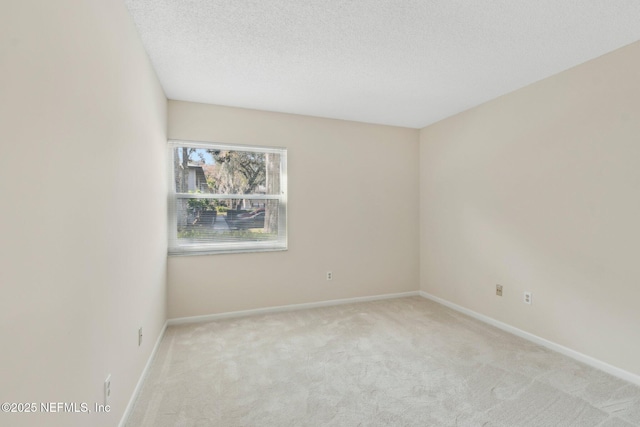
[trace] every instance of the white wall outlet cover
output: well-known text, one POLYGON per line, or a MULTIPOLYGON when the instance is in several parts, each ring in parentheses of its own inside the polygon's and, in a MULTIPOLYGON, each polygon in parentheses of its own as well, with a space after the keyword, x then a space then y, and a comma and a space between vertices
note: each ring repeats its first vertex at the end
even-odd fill
POLYGON ((104 405, 108 405, 111 394, 111 374, 109 374, 106 378, 104 384, 104 405))

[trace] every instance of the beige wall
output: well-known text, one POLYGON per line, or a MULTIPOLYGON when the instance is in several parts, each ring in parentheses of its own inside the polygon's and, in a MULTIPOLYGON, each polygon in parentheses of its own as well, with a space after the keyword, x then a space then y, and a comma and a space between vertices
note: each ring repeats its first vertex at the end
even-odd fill
POLYGON ((73 402, 102 403, 104 378, 112 373, 112 411, 108 414, 0 414, 0 425, 23 426, 63 425, 68 426, 114 426, 118 423, 165 320, 166 272, 166 177, 165 172, 166 100, 122 1, 77 0, 38 1, 24 0, 3 2, 0 8, 0 128, 3 134, 0 161, 0 402, 73 402), (141 325, 146 332, 142 347, 137 346, 137 330, 141 325))
POLYGON ((421 289, 427 292, 634 373, 640 375, 640 308, 640 263, 638 259, 640 237, 640 49, 639 42, 423 129, 420 148, 421 236, 421 289), (523 291, 533 291, 533 306, 523 304, 523 291), (504 297, 495 296, 495 284, 504 285, 504 297))
POLYGON ((169 138, 287 147, 288 151, 288 251, 278 252, 183 257, 170 257, 168 263, 168 309, 170 318, 209 314, 291 304, 418 290, 418 130, 182 102, 169 101, 169 138), (326 281, 324 272, 330 269, 334 274, 334 281, 326 281))

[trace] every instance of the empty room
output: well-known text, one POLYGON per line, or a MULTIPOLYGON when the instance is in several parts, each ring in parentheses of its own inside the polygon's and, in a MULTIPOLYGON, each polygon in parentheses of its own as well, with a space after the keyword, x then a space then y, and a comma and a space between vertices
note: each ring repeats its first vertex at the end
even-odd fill
POLYGON ((0 4, 0 129, 4 138, 0 164, 0 426, 137 427, 202 426, 640 426, 640 2, 633 0, 395 1, 98 0, 3 0, 0 4))

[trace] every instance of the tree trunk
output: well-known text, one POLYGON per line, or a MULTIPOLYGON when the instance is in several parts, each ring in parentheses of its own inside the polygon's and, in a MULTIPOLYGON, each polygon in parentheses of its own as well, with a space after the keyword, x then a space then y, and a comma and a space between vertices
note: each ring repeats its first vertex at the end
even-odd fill
MULTIPOLYGON (((268 153, 266 155, 266 193, 270 195, 276 194, 280 195, 280 154, 268 153)), ((278 200, 267 200, 265 206, 265 220, 264 224, 265 232, 276 234, 278 233, 278 200)))
MULTIPOLYGON (((188 165, 189 155, 188 148, 182 147, 182 161, 180 164, 179 153, 179 149, 176 149, 174 155, 174 164, 176 184, 176 192, 183 193, 188 193, 188 178, 189 174, 188 165)), ((184 199, 177 199, 177 224, 180 229, 186 226, 188 222, 188 200, 184 199)))
POLYGON ((188 148, 182 148, 182 178, 181 187, 180 191, 184 193, 188 193, 188 184, 189 172, 188 163, 189 157, 188 148))

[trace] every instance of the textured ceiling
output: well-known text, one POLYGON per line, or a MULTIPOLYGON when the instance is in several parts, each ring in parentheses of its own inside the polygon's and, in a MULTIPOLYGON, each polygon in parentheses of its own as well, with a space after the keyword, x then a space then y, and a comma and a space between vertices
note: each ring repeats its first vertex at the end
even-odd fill
POLYGON ((172 99, 419 128, 633 42, 640 40, 640 0, 260 0, 125 0, 168 98, 172 99))

